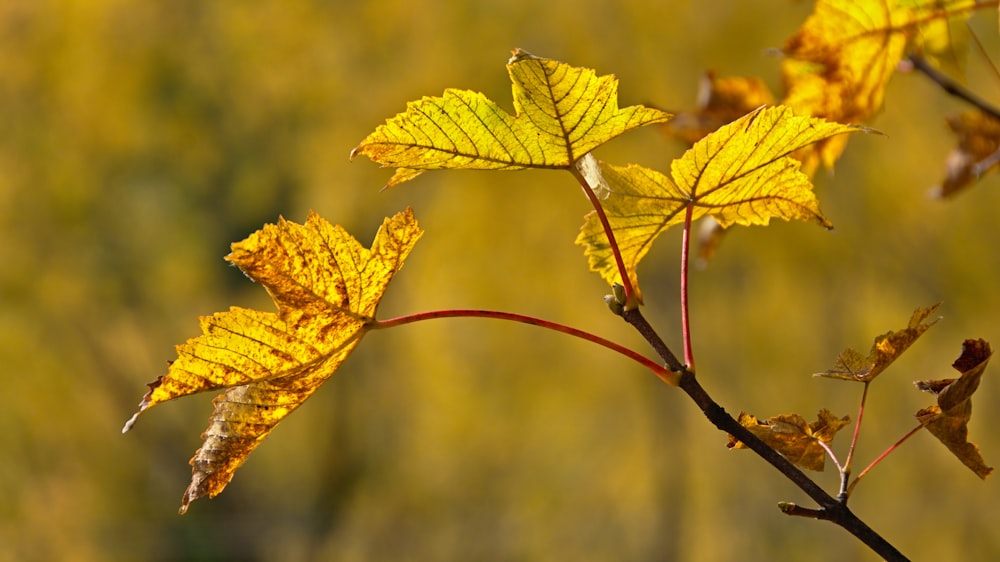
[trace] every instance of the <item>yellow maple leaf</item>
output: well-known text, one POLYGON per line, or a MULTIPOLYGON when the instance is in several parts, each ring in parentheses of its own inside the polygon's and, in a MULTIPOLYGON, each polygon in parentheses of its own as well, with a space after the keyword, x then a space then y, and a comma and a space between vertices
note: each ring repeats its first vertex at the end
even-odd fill
POLYGON ((512 82, 515 115, 510 114, 482 93, 448 88, 441 97, 427 97, 408 103, 407 110, 388 120, 353 149, 351 157, 363 154, 383 166, 398 168, 386 187, 410 180, 428 169, 451 169, 511 170, 529 168, 568 168, 589 151, 619 135, 639 126, 667 121, 671 116, 657 109, 635 106, 619 109, 617 100, 618 82, 613 75, 597 76, 594 71, 535 56, 518 48, 506 65, 512 82))
MULTIPOLYGON (((908 48, 924 48, 936 55, 951 51, 956 47, 946 43, 949 22, 967 13, 975 4, 967 0, 818 0, 812 13, 797 33, 785 43, 782 71, 787 93, 782 102, 799 112, 843 123, 863 123, 872 118, 882 107, 885 88, 908 48)), ((810 146, 799 155, 810 174, 820 163, 830 168, 845 148, 846 137, 838 137, 810 146)))
MULTIPOLYGON (((892 2, 865 0, 818 0, 813 13, 798 32, 785 44, 782 71, 787 93, 782 103, 791 106, 798 112, 844 123, 861 123, 873 116, 881 107, 885 88, 904 52, 907 41, 905 34, 894 32, 904 24, 903 15, 910 12, 893 9, 892 2)), ((838 138, 810 147, 801 154, 807 171, 811 171, 820 163, 830 167, 843 150, 846 139, 838 138)))
MULTIPOLYGON (((802 468, 821 472, 825 467, 826 450, 820 443, 830 444, 839 430, 849 423, 849 417, 838 418, 825 408, 819 412, 817 421, 810 424, 799 414, 788 414, 771 417, 763 421, 750 414, 741 413, 738 419, 739 423, 794 464, 802 468)), ((730 435, 728 448, 745 448, 745 444, 730 435)))
POLYGON ((238 308, 201 318, 202 334, 177 347, 178 356, 165 374, 149 385, 150 389, 122 431, 129 431, 140 414, 156 404, 195 393, 226 388, 214 401, 214 410, 201 447, 191 460, 193 478, 182 499, 181 514, 196 499, 206 495, 213 497, 224 489, 239 466, 281 420, 303 403, 335 372, 371 326, 381 295, 422 233, 410 209, 384 221, 370 249, 363 247, 340 226, 334 226, 313 212, 303 226, 283 219, 234 244, 227 259, 266 289, 278 308, 277 313, 238 308))
POLYGON ((921 15, 922 22, 916 29, 911 50, 956 78, 960 79, 964 77, 969 34, 968 20, 976 6, 976 0, 899 0, 901 6, 907 7, 921 15))
POLYGON ((978 110, 972 110, 948 118, 948 125, 958 138, 957 146, 951 151, 946 160, 946 175, 941 184, 932 191, 938 197, 950 197, 972 184, 986 173, 1000 169, 1000 121, 978 110))
MULTIPOLYGON (((671 177, 638 165, 620 167, 602 163, 587 168, 599 170, 601 178, 587 178, 591 185, 607 185, 607 195, 602 202, 633 287, 638 288, 636 268, 660 233, 672 226, 684 223, 687 205, 693 205, 692 221, 708 214, 723 227, 734 225, 767 225, 772 218, 808 220, 828 228, 833 226, 821 213, 809 178, 799 171, 800 163, 788 155, 804 146, 838 134, 864 130, 858 127, 828 122, 821 119, 794 115, 788 107, 779 106, 759 109, 703 138, 671 165, 671 177)), ((591 270, 597 272, 612 285, 621 282, 615 260, 599 219, 592 211, 587 217, 575 243, 584 246, 591 270)))
POLYGON ((870 382, 882 372, 904 352, 928 329, 938 321, 940 317, 927 320, 941 304, 937 303, 929 307, 916 309, 912 314, 907 327, 896 331, 890 331, 875 338, 868 356, 850 347, 842 352, 831 369, 815 375, 824 377, 863 382, 870 382))
POLYGON ((961 373, 960 378, 930 381, 918 381, 914 384, 920 389, 937 394, 937 405, 917 411, 916 416, 925 427, 970 469, 984 479, 993 472, 993 468, 986 465, 977 446, 968 441, 968 423, 972 414, 971 396, 978 388, 981 379, 992 353, 989 344, 984 340, 969 340, 964 341, 962 353, 952 366, 961 373))

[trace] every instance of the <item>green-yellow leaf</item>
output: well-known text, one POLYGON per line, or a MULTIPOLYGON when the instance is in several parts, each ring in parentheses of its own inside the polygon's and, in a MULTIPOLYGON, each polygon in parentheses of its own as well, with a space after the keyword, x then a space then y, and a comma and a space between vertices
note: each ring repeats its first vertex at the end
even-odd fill
MULTIPOLYGON (((772 417, 762 421, 750 414, 741 413, 738 419, 739 423, 794 464, 802 468, 821 472, 825 466, 826 450, 822 444, 830 444, 839 430, 849 423, 849 417, 838 418, 825 408, 819 412, 817 421, 810 424, 799 414, 787 414, 772 417)), ((730 435, 729 448, 746 448, 742 442, 730 435)))
POLYGON ((234 244, 227 259, 266 289, 278 308, 278 313, 235 308, 200 319, 203 334, 177 347, 178 357, 163 376, 152 382, 135 415, 126 423, 123 432, 130 430, 140 413, 161 402, 204 391, 228 389, 214 399, 214 411, 204 435, 204 443, 191 460, 193 478, 182 499, 181 514, 192 501, 206 495, 213 497, 223 490, 239 467, 279 422, 303 403, 335 372, 371 326, 378 303, 387 286, 422 233, 410 209, 384 221, 370 249, 363 247, 341 227, 332 225, 313 212, 304 225, 281 220, 234 244))
POLYGON ((937 405, 917 411, 916 416, 925 427, 971 470, 984 479, 993 472, 993 468, 986 465, 977 446, 968 441, 968 423, 972 415, 971 396, 978 388, 981 379, 992 353, 990 346, 985 340, 969 340, 964 341, 961 355, 952 366, 961 373, 960 378, 929 381, 918 381, 914 384, 920 389, 937 394, 937 405))
POLYGON ((636 127, 668 120, 671 116, 657 109, 635 106, 618 109, 618 81, 613 75, 597 76, 594 71, 535 56, 517 49, 506 66, 513 85, 514 116, 482 94, 466 90, 447 89, 442 97, 427 97, 408 103, 406 111, 388 120, 360 143, 351 153, 352 158, 362 153, 381 165, 399 169, 386 186, 396 185, 413 178, 424 170, 451 169, 511 170, 529 168, 569 168, 581 157, 598 146, 636 127))
POLYGON ((929 318, 941 304, 937 303, 929 307, 916 309, 912 314, 907 327, 896 331, 890 331, 875 338, 869 354, 865 355, 851 347, 842 352, 831 369, 814 375, 824 377, 861 382, 870 382, 882 372, 904 352, 928 329, 938 321, 940 317, 929 318))
MULTIPOLYGON (((811 221, 828 228, 833 226, 821 213, 809 178, 799 170, 800 163, 789 155, 800 148, 835 135, 864 129, 796 115, 786 106, 758 109, 703 138, 671 165, 671 177, 638 165, 619 167, 601 163, 600 171, 609 194, 602 202, 633 285, 638 288, 635 269, 655 240, 666 228, 684 223, 687 206, 692 206, 692 221, 708 214, 723 227, 734 225, 767 225, 772 218, 811 221)), ((598 272, 611 284, 621 281, 607 238, 595 213, 590 213, 575 242, 585 247, 591 269, 598 272)), ((598 180, 588 178, 592 185, 598 180)))

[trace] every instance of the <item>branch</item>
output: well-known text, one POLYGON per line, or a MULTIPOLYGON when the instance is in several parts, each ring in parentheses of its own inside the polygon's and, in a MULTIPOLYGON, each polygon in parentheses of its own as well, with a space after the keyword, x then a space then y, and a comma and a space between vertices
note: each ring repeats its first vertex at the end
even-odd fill
POLYGON ((765 460, 803 491, 821 507, 817 511, 795 507, 795 515, 809 513, 811 517, 828 520, 842 527, 886 560, 903 561, 909 560, 889 542, 850 511, 846 504, 831 496, 793 464, 749 431, 717 404, 698 382, 693 372, 682 366, 674 355, 637 309, 622 313, 623 318, 637 330, 653 347, 666 363, 668 369, 679 371, 679 386, 695 403, 710 422, 720 430, 735 437, 765 460))
POLYGON ((940 86, 943 90, 949 94, 965 101, 996 120, 1000 120, 1000 109, 987 102, 939 70, 935 68, 923 57, 916 55, 910 55, 909 60, 914 67, 940 86))

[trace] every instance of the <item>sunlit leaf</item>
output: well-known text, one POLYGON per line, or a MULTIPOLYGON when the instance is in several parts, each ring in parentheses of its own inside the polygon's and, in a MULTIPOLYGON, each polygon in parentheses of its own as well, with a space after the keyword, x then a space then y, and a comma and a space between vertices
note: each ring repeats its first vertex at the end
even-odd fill
POLYGON ((963 344, 963 352, 952 366, 961 373, 960 378, 931 381, 919 381, 915 383, 918 388, 937 395, 937 405, 917 411, 916 416, 925 427, 971 470, 984 479, 993 472, 993 468, 986 465, 977 446, 968 441, 968 424, 972 413, 971 396, 977 390, 984 371, 992 354, 989 344, 983 340, 966 340, 963 344))
POLYGON ((1000 121, 980 111, 968 111, 948 118, 948 124, 958 139, 957 146, 951 151, 946 160, 946 175, 940 186, 936 187, 933 192, 937 197, 950 197, 972 184, 985 174, 1000 169, 1000 121))
POLYGON ((192 480, 182 499, 182 514, 193 499, 220 494, 236 470, 280 421, 306 400, 336 371, 370 326, 383 292, 422 233, 410 209, 384 221, 370 249, 364 248, 340 226, 335 226, 313 213, 303 225, 282 220, 266 227, 233 246, 227 259, 266 289, 278 308, 278 313, 236 308, 201 318, 202 334, 177 347, 178 356, 166 374, 150 384, 136 414, 127 422, 122 432, 130 430, 139 414, 159 403, 203 391, 228 389, 214 399, 214 410, 201 447, 192 459, 192 480))
POLYGON ((692 111, 678 112, 673 119, 664 125, 666 132, 691 146, 708 134, 760 107, 774 104, 774 98, 764 81, 755 77, 733 77, 717 78, 712 72, 706 72, 699 82, 696 108, 692 111))
MULTIPOLYGON (((772 218, 811 221, 828 228, 833 226, 821 213, 809 178, 799 171, 799 162, 788 155, 802 147, 834 135, 863 129, 796 115, 786 106, 759 109, 703 138, 671 165, 671 177, 638 165, 622 167, 601 163, 599 167, 610 194, 602 202, 634 287, 638 287, 635 269, 656 238, 667 228, 684 223, 687 205, 693 206, 692 220, 711 215, 723 228, 733 225, 767 225, 772 218)), ((621 281, 606 237, 595 213, 590 213, 575 242, 585 247, 591 270, 598 272, 611 284, 621 281)))
MULTIPOLYGON (((785 44, 782 71, 787 93, 782 103, 790 106, 800 113, 816 116, 843 123, 863 123, 871 119, 882 107, 885 88, 914 37, 922 30, 927 30, 927 42, 934 41, 934 52, 943 52, 952 47, 941 43, 946 36, 933 28, 940 21, 947 25, 948 18, 959 17, 968 11, 968 0, 914 0, 903 2, 895 0, 817 0, 814 11, 796 34, 785 44)), ((846 137, 836 137, 817 144, 803 151, 804 169, 811 172, 820 163, 830 168, 842 152, 846 142, 846 137)))
MULTIPOLYGON (((802 468, 821 472, 825 466, 826 450, 820 443, 830 444, 838 431, 850 422, 849 417, 838 418, 825 408, 819 411, 818 420, 810 424, 799 414, 788 414, 771 417, 763 421, 748 413, 741 413, 738 419, 739 423, 794 464, 802 468)), ((745 444, 730 435, 729 448, 745 448, 745 444)))
POLYGON ((351 152, 352 157, 363 154, 381 165, 400 169, 387 185, 392 186, 413 178, 424 170, 447 169, 510 170, 528 168, 569 168, 581 157, 598 146, 636 127, 668 120, 670 115, 659 110, 640 106, 618 108, 618 81, 613 75, 597 76, 594 71, 535 56, 518 49, 506 65, 513 85, 514 116, 479 92, 449 89, 440 97, 427 97, 409 103, 406 110, 381 125, 351 152))
POLYGON ((832 368, 822 373, 816 373, 817 376, 862 382, 870 382, 882 372, 928 329, 938 321, 940 316, 927 320, 940 305, 940 303, 928 307, 915 309, 906 328, 895 331, 890 331, 875 338, 870 352, 866 355, 852 348, 848 348, 840 354, 832 368))
POLYGON ((934 14, 936 10, 942 13, 942 17, 923 17, 923 23, 916 28, 911 50, 960 81, 964 76, 968 49, 969 29, 967 23, 976 5, 976 0, 900 0, 900 6, 908 8, 919 14, 934 14))

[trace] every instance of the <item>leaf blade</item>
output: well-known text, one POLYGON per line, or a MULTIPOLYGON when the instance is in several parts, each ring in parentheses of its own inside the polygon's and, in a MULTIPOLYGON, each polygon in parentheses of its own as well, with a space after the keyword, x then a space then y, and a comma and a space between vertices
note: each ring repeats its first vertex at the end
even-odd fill
MULTIPOLYGON (((671 177, 641 166, 631 165, 623 168, 601 163, 600 170, 610 193, 602 203, 634 287, 638 287, 636 267, 660 234, 668 228, 683 223, 686 206, 693 205, 692 221, 709 215, 725 227, 735 225, 767 225, 772 218, 811 221, 828 228, 833 226, 822 214, 808 177, 799 171, 799 163, 789 155, 805 146, 834 135, 862 131, 866 129, 796 115, 786 106, 758 109, 704 137, 671 165, 671 177)), ((595 213, 589 213, 575 241, 584 247, 589 266, 611 284, 621 282, 606 237, 595 213)))
POLYGON ((831 369, 814 375, 829 378, 868 383, 883 372, 927 330, 941 318, 928 319, 939 307, 941 303, 937 303, 929 307, 915 309, 906 327, 895 331, 890 331, 878 336, 874 340, 869 354, 865 355, 858 351, 850 348, 842 352, 831 369))
POLYGON ((984 340, 969 340, 964 341, 962 353, 952 366, 962 374, 959 378, 939 381, 919 381, 915 383, 918 388, 935 393, 937 397, 937 404, 919 411, 915 415, 931 434, 941 442, 964 464, 983 480, 995 470, 985 463, 977 446, 968 440, 968 423, 971 418, 972 410, 971 397, 978 388, 983 374, 992 354, 989 344, 984 340))
POLYGON ((139 415, 156 404, 199 392, 228 389, 214 400, 215 408, 202 445, 191 460, 192 480, 182 499, 181 514, 195 498, 218 495, 252 451, 275 426, 313 394, 338 369, 369 328, 383 293, 422 233, 409 209, 385 220, 370 248, 364 248, 340 226, 334 226, 312 212, 303 226, 280 219, 234 245, 228 259, 267 290, 279 312, 263 312, 236 307, 201 319, 202 334, 177 347, 178 359, 171 363, 167 373, 155 380, 122 432, 130 430, 139 415))
POLYGON ((506 66, 511 79, 515 114, 511 115, 481 93, 464 90, 447 89, 442 97, 426 97, 407 104, 407 110, 386 121, 352 150, 351 157, 363 154, 379 164, 406 170, 395 174, 386 187, 408 181, 426 170, 441 169, 513 170, 528 168, 568 168, 590 150, 634 128, 668 120, 670 115, 657 109, 635 106, 619 109, 617 100, 618 82, 614 75, 598 76, 594 71, 539 57, 517 49, 506 66))

